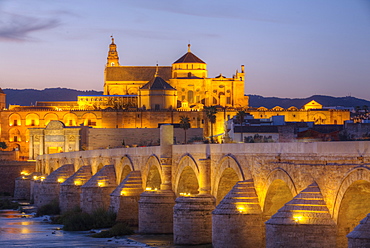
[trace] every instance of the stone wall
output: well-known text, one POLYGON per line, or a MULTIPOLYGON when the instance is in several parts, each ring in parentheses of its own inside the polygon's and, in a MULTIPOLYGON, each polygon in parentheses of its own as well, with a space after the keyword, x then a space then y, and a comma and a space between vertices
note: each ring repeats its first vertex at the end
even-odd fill
MULTIPOLYGON (((131 128, 119 129, 113 128, 97 129, 88 129, 86 149, 88 150, 103 149, 110 147, 111 148, 117 147, 132 146, 140 146, 159 145, 160 133, 159 128, 131 128), (124 146, 122 145, 124 140, 124 146)), ((192 128, 187 130, 187 141, 194 137, 199 137, 203 138, 203 128, 192 128)), ((184 130, 181 128, 174 128, 174 138, 177 143, 183 143, 185 134, 184 130)))
POLYGON ((21 172, 23 171, 27 173, 31 173, 35 172, 36 164, 35 162, 19 161, 0 161, 0 178, 1 176, 0 185, 0 193, 3 192, 13 195, 14 194, 15 186, 15 179, 21 176, 21 172))
POLYGON ((365 138, 370 139, 369 134, 370 136, 370 123, 346 123, 345 126, 346 133, 348 134, 351 139, 363 139, 365 138))

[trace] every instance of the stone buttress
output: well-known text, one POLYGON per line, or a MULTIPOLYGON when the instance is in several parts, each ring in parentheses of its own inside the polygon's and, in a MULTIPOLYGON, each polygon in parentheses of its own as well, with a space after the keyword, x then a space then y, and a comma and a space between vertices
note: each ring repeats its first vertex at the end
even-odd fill
POLYGON ((215 198, 211 195, 198 195, 189 197, 185 196, 179 197, 176 199, 176 203, 174 207, 174 244, 186 244, 190 245, 205 244, 212 243, 212 212, 215 208, 215 198))
POLYGON ((40 177, 46 178, 46 176, 42 176, 43 175, 39 172, 33 172, 32 174, 28 175, 23 175, 15 179, 14 199, 19 200, 29 200, 33 199, 33 189, 34 181, 39 180, 42 178, 40 177))
POLYGON ((287 203, 275 214, 266 222, 266 248, 281 247, 294 247, 298 248, 307 247, 329 248, 336 247, 336 224, 332 219, 317 183, 313 183, 287 203))
POLYGON ((212 213, 213 223, 212 243, 214 248, 231 247, 229 248, 248 247, 263 247, 263 243, 264 225, 262 219, 262 211, 258 199, 254 185, 253 180, 239 181, 223 199, 212 213))
POLYGON ((192 196, 181 196, 176 199, 173 216, 174 220, 174 226, 173 230, 174 236, 174 243, 182 245, 187 244, 192 245, 212 243, 212 212, 215 208, 215 198, 210 194, 211 190, 210 168, 211 164, 211 158, 206 158, 204 159, 199 159, 199 194, 192 196))
POLYGON ((116 213, 118 222, 125 222, 132 226, 138 226, 138 216, 139 208, 138 203, 140 198, 140 194, 144 191, 143 190, 141 175, 141 171, 131 171, 127 176, 113 192, 110 196, 110 209, 116 213))
POLYGON ((355 227, 354 230, 347 235, 348 241, 348 248, 361 248, 370 247, 370 214, 368 214, 365 218, 360 221, 360 224, 355 227))
POLYGON ((80 204, 82 211, 90 213, 97 209, 101 209, 108 210, 110 202, 110 195, 117 186, 116 181, 115 170, 114 165, 106 165, 100 170, 87 182, 81 187, 81 200, 80 204))
POLYGON ((61 183, 62 183, 74 174, 74 165, 72 164, 67 164, 60 167, 56 170, 54 171, 42 181, 40 183, 37 188, 37 194, 34 195, 35 199, 35 205, 38 207, 51 203, 53 201, 59 201, 60 187, 61 183))
POLYGON ((76 172, 64 182, 60 185, 59 205, 62 213, 73 209, 80 206, 80 202, 81 188, 92 176, 91 165, 83 166, 76 172))
POLYGON ((162 168, 162 172, 160 190, 158 191, 145 191, 140 195, 139 206, 139 233, 173 233, 173 208, 175 204, 175 195, 172 189, 172 148, 174 136, 173 125, 162 125, 160 128, 160 160, 162 168))

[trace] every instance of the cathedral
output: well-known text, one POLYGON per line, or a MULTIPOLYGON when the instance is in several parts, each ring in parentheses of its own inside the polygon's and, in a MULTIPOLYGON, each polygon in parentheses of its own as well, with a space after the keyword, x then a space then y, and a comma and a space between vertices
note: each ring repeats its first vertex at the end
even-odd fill
POLYGON ((179 124, 182 115, 189 118, 191 128, 203 129, 203 137, 209 138, 212 133, 216 141, 221 142, 225 129, 224 123, 235 115, 240 110, 244 110, 258 118, 268 118, 275 115, 284 115, 287 121, 303 122, 312 121, 318 124, 342 124, 349 119, 349 111, 342 111, 324 110, 321 105, 315 102, 306 104, 303 110, 293 107, 286 109, 276 107, 270 110, 262 107, 256 109, 248 107, 248 97, 244 95, 245 79, 244 65, 229 78, 221 74, 212 78, 208 76, 207 64, 193 53, 189 44, 186 53, 169 66, 124 66, 120 64, 117 47, 113 37, 109 46, 106 65, 104 72, 104 88, 103 95, 95 96, 80 96, 74 101, 40 101, 34 106, 24 106, 12 105, 7 108, 6 103, 6 95, 0 90, 0 125, 1 141, 6 143, 9 150, 14 149, 19 151, 20 155, 26 159, 34 159, 37 155, 59 152, 80 150, 84 145, 87 150, 95 148, 88 145, 88 137, 102 129, 111 134, 123 129, 157 128, 162 124, 179 124), (203 108, 213 106, 217 109, 215 125, 210 124, 203 108), (50 137, 54 133, 58 133, 58 137, 50 137), (55 123, 48 125, 53 121, 58 121, 62 124, 55 123))

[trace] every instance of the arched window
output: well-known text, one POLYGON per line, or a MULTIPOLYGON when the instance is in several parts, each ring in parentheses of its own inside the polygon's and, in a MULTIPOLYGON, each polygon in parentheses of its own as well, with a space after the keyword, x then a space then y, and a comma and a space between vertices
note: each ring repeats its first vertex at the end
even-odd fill
POLYGON ((189 90, 188 93, 188 101, 189 103, 193 103, 194 101, 194 92, 191 90, 189 90))

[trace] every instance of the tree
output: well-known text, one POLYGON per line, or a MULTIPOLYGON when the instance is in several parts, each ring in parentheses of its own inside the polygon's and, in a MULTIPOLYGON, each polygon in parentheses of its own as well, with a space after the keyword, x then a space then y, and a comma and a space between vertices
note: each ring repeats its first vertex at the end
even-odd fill
POLYGON ((216 116, 217 110, 215 106, 210 106, 208 107, 204 107, 205 113, 207 118, 211 124, 211 143, 214 143, 213 136, 213 124, 216 123, 216 116))
POLYGON ((367 105, 363 105, 362 109, 367 113, 368 111, 368 106, 367 105))
POLYGON ((244 118, 246 114, 246 112, 242 110, 243 111, 238 111, 237 116, 236 114, 236 118, 237 122, 241 125, 241 142, 244 142, 243 135, 243 128, 244 118))
POLYGON ((190 121, 189 117, 185 116, 180 116, 180 126, 183 130, 184 128, 185 136, 184 141, 185 145, 187 142, 187 138, 186 133, 187 129, 191 128, 190 127, 190 121))
POLYGON ((0 142, 0 148, 2 149, 6 149, 7 147, 6 143, 4 142, 0 142))

